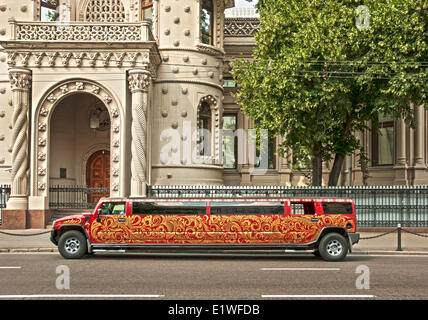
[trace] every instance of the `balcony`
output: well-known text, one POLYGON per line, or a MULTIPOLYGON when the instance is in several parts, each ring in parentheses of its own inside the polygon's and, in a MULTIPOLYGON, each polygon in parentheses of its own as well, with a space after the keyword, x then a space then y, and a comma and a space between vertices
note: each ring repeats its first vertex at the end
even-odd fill
POLYGON ((136 23, 98 23, 76 22, 19 22, 11 19, 9 22, 11 29, 11 41, 48 41, 71 42, 106 42, 110 43, 119 42, 150 42, 155 40, 151 31, 151 24, 147 21, 136 23))
POLYGON ((151 23, 147 21, 135 23, 99 23, 77 22, 23 22, 10 20, 10 40, 0 41, 0 44, 8 55, 8 67, 22 67, 35 68, 60 66, 65 67, 144 67, 151 64, 156 65, 160 64, 160 56, 156 42, 151 30, 151 23))

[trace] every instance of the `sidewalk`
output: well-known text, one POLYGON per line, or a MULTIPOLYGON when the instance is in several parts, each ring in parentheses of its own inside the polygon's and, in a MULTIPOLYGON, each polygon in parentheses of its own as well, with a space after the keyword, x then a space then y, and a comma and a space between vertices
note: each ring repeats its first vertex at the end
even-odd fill
MULTIPOLYGON (((378 238, 367 240, 362 240, 353 246, 353 252, 363 254, 424 254, 428 255, 428 238, 418 236, 404 232, 402 232, 402 252, 397 252, 397 232, 395 232, 378 238)), ((57 248, 54 244, 50 242, 50 233, 33 236, 11 236, 0 233, 0 252, 56 252, 57 248)), ((43 229, 28 229, 26 230, 2 230, 5 232, 23 235, 44 232, 49 230, 43 229)), ((375 236, 382 233, 366 233, 360 233, 361 238, 375 236)))

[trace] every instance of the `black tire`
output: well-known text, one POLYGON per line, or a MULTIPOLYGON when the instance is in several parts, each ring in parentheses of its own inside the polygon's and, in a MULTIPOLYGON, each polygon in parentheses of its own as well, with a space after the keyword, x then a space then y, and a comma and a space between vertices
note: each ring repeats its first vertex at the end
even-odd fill
POLYGON ((329 261, 342 261, 346 256, 349 250, 348 246, 348 242, 345 237, 337 233, 328 233, 322 238, 319 244, 318 250, 320 255, 324 260, 329 261))
POLYGON ((61 235, 58 244, 58 249, 60 253, 64 258, 69 259, 79 259, 83 257, 87 252, 87 243, 85 235, 82 232, 74 230, 70 230, 61 235))

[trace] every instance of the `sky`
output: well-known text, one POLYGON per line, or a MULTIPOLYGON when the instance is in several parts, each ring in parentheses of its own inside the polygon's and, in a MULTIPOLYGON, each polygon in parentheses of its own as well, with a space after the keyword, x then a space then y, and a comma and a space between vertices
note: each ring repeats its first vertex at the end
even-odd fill
POLYGON ((250 2, 249 2, 245 0, 235 0, 235 8, 253 8, 254 6, 258 1, 259 0, 253 0, 250 2))

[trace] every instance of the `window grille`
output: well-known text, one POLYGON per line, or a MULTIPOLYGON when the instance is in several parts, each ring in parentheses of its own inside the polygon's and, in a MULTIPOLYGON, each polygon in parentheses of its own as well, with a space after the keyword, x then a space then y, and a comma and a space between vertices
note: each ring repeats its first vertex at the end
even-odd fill
POLYGON ((125 10, 123 4, 121 0, 91 0, 88 4, 86 11, 86 21, 93 22, 125 22, 125 10))

